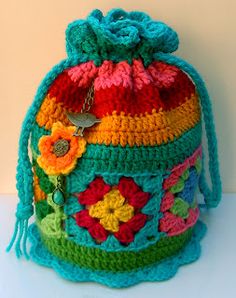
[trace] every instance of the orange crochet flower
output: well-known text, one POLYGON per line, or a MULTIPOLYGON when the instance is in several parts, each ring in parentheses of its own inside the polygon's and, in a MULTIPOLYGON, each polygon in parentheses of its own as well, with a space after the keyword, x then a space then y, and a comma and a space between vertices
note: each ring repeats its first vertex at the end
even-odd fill
POLYGON ((76 136, 72 136, 75 131, 75 127, 72 126, 66 127, 60 122, 54 123, 52 128, 51 135, 41 137, 38 144, 39 150, 41 154, 37 159, 39 166, 49 175, 54 175, 67 174, 71 172, 74 168, 76 164, 78 158, 82 156, 86 149, 86 142, 84 138, 76 136))

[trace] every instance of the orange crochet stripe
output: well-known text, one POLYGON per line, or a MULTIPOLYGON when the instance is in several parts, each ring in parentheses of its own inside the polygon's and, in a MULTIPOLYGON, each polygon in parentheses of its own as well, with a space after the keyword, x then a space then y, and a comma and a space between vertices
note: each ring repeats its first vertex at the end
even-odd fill
POLYGON ((193 96, 179 107, 167 112, 160 111, 157 113, 154 109, 152 113, 139 117, 126 116, 122 112, 119 116, 113 111, 113 115, 104 117, 100 124, 86 130, 86 137, 87 143, 97 144, 104 144, 109 145, 109 144, 125 146, 127 145, 132 146, 136 145, 139 146, 143 145, 145 146, 152 145, 150 146, 158 145, 172 141, 176 138, 180 137, 185 131, 195 126, 200 119, 200 108, 197 96, 193 96))
POLYGON ((41 189, 39 185, 39 179, 35 172, 35 169, 34 172, 34 201, 37 202, 43 200, 45 200, 47 196, 45 192, 41 190, 41 189))
MULTIPOLYGON (((109 144, 125 146, 127 145, 132 146, 136 145, 139 146, 158 145, 172 141, 180 136, 189 129, 195 126, 199 122, 201 115, 200 108, 197 96, 195 95, 188 99, 181 105, 176 108, 169 111, 162 111, 160 108, 159 112, 153 109, 152 114, 145 113, 143 116, 134 116, 136 117, 127 116, 122 111, 119 116, 115 111, 110 115, 102 118, 100 123, 90 128, 85 130, 85 138, 88 144, 109 144)), ((51 99, 47 97, 44 102, 38 114, 37 119, 38 126, 45 126, 46 129, 51 129, 53 122, 60 121, 65 125, 71 125, 66 116, 64 108, 59 104, 55 104, 55 98, 51 99)))
POLYGON ((70 126, 71 124, 66 115, 66 110, 63 106, 63 103, 56 103, 56 98, 50 98, 48 94, 47 96, 44 100, 36 117, 36 120, 39 126, 42 127, 44 126, 46 130, 51 130, 53 123, 60 121, 61 122, 66 126, 70 126))

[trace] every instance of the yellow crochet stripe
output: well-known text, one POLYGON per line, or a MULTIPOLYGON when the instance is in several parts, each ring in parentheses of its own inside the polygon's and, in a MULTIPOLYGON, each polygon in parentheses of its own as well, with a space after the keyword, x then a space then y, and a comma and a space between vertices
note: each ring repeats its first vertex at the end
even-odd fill
MULTIPOLYGON (((103 117, 100 123, 95 125, 92 127, 85 130, 85 137, 88 144, 109 144, 125 146, 127 145, 132 146, 136 145, 138 146, 159 145, 175 140, 173 139, 179 137, 185 132, 196 125, 199 121, 201 116, 201 111, 197 95, 192 95, 191 98, 187 99, 184 103, 176 108, 169 111, 164 111, 160 109, 159 111, 153 110, 151 114, 146 113, 145 115, 139 116, 127 116, 122 111, 118 116, 115 111, 110 115, 103 117)), ((52 124, 57 121, 61 121, 65 125, 71 125, 65 114, 65 110, 62 105, 55 102, 55 98, 51 98, 47 97, 41 107, 36 119, 40 127, 45 126, 46 129, 51 129, 52 124)))

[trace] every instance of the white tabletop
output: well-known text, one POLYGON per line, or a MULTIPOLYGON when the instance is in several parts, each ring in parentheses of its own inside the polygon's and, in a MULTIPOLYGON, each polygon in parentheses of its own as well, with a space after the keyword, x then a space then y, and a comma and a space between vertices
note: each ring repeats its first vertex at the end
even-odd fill
POLYGON ((220 298, 224 297, 231 298, 236 298, 236 195, 228 194, 223 197, 222 202, 218 208, 209 212, 202 217, 207 224, 208 228, 207 234, 202 241, 202 255, 200 259, 194 263, 180 268, 176 276, 168 281, 151 283, 147 282, 125 289, 111 289, 95 283, 75 283, 64 280, 60 277, 51 269, 39 266, 32 262, 23 259, 17 260, 13 252, 7 255, 4 251, 13 230, 16 196, 0 196, 0 229, 1 233, 0 250, 0 297, 3 298, 63 298, 93 298, 120 297, 125 298, 129 297, 136 298, 152 297, 169 298, 187 297, 194 298, 220 298))

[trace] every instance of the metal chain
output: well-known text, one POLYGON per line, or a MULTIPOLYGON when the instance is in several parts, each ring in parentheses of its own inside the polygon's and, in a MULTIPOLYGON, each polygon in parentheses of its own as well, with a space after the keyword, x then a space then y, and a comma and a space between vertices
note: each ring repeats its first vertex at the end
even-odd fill
POLYGON ((93 104, 94 100, 94 85, 92 81, 92 84, 89 89, 86 97, 81 110, 81 113, 88 112, 91 108, 93 104))
POLYGON ((59 175, 57 178, 57 183, 56 188, 59 189, 57 188, 61 189, 63 186, 63 177, 59 175))

